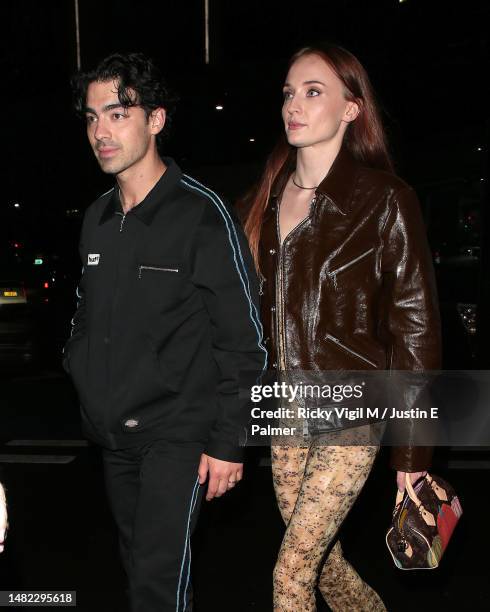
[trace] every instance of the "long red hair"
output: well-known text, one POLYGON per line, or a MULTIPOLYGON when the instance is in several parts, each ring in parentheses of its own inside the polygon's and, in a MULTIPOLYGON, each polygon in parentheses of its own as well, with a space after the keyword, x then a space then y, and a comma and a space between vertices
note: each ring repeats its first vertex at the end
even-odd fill
MULTIPOLYGON (((350 123, 345 133, 343 143, 354 157, 367 166, 394 172, 393 164, 388 149, 386 138, 372 86, 365 70, 357 58, 348 51, 336 45, 327 44, 315 46, 305 47, 294 54, 289 63, 289 68, 300 58, 307 55, 316 55, 322 58, 334 72, 344 85, 346 100, 354 101, 359 105, 360 111, 356 119, 350 123)), ((273 184, 283 168, 295 160, 296 148, 288 144, 286 138, 284 133, 268 158, 262 175, 257 184, 241 203, 248 212, 245 229, 255 263, 258 269, 258 254, 262 223, 265 210, 270 197, 273 184)))

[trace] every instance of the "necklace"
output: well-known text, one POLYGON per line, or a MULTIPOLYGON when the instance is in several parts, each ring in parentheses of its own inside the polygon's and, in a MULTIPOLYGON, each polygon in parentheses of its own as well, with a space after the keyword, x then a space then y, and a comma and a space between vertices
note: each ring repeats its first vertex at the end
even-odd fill
POLYGON ((317 186, 311 187, 306 187, 297 183, 294 178, 295 177, 292 177, 292 181, 295 186, 301 189, 308 190, 313 190, 317 188, 317 186))

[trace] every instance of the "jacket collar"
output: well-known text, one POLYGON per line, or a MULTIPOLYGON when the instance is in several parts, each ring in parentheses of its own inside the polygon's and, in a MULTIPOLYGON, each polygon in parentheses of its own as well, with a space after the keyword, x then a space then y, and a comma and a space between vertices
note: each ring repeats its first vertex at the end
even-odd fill
MULTIPOLYGON (((165 157, 161 158, 167 167, 165 171, 155 185, 141 202, 132 208, 130 212, 136 216, 147 225, 150 225, 159 209, 165 199, 173 190, 180 180, 182 173, 179 167, 172 158, 165 157)), ((119 196, 119 189, 116 183, 111 196, 100 218, 99 225, 104 223, 110 219, 117 213, 122 213, 122 207, 119 196)))
MULTIPOLYGON (((356 181, 358 175, 361 167, 360 163, 352 156, 345 146, 343 146, 334 161, 328 173, 317 188, 315 192, 315 196, 324 196, 332 201, 342 214, 347 214, 351 208, 356 181)), ((285 163, 272 188, 272 198, 280 198, 290 175, 294 171, 295 163, 295 156, 290 156, 285 163)))
POLYGON ((318 187, 316 191, 316 195, 323 195, 332 201, 342 214, 348 214, 353 201, 353 197, 358 175, 361 167, 360 163, 355 160, 345 146, 343 146, 333 163, 328 173, 318 187))

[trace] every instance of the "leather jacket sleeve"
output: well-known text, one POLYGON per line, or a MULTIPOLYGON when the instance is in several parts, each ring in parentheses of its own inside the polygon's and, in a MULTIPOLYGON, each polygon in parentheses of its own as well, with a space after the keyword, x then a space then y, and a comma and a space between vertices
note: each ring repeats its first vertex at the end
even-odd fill
MULTIPOLYGON (((384 245, 381 265, 385 286, 387 328, 392 349, 390 369, 415 371, 438 370, 441 365, 441 337, 437 295, 431 255, 428 245, 425 228, 416 194, 411 188, 405 187, 395 193, 383 234, 384 245)), ((414 420, 397 422, 397 435, 407 441, 405 446, 392 447, 391 466, 398 471, 415 472, 427 469, 431 464, 432 447, 409 445, 416 428, 424 425, 414 420)))

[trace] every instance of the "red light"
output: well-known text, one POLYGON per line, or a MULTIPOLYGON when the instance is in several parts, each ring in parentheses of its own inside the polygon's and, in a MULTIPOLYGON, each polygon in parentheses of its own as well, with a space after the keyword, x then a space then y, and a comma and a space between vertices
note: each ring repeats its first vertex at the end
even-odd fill
POLYGON ((44 286, 45 289, 48 289, 49 287, 49 283, 47 282, 45 282, 43 286, 44 286))
POLYGON ((21 248, 21 244, 16 242, 15 242, 13 246, 15 247, 13 248, 21 248))

